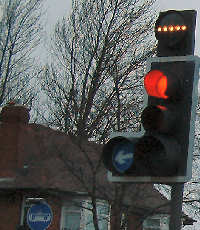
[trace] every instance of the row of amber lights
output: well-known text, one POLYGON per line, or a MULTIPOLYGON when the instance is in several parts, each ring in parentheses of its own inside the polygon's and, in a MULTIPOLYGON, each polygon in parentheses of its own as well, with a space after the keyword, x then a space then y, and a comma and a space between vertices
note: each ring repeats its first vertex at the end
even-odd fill
POLYGON ((169 30, 169 32, 184 31, 188 28, 187 27, 186 25, 180 25, 172 26, 174 25, 171 25, 167 26, 162 26, 164 27, 159 26, 157 29, 158 32, 168 32, 169 30))

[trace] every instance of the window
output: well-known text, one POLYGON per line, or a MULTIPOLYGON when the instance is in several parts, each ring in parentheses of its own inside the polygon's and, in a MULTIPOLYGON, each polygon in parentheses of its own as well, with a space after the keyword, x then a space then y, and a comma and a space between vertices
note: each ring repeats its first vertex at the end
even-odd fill
POLYGON ((151 217, 149 218, 148 218, 144 221, 143 226, 143 230, 161 230, 160 223, 160 218, 157 218, 151 217))
POLYGON ((81 203, 75 203, 75 204, 67 202, 62 208, 62 217, 61 229, 64 230, 80 230, 81 218, 81 209, 80 207, 81 203))
MULTIPOLYGON (((97 211, 98 221, 99 229, 102 230, 108 230, 109 220, 109 206, 105 202, 99 201, 97 204, 97 211)), ((90 201, 85 201, 83 206, 86 208, 83 208, 84 216, 83 214, 84 222, 84 230, 94 230, 93 218, 92 209, 92 205, 90 201)))
POLYGON ((144 220, 143 225, 143 230, 169 230, 169 216, 165 214, 161 214, 159 215, 155 215, 144 220))
MULTIPOLYGON (((92 209, 92 205, 90 201, 88 200, 84 201, 80 201, 74 200, 76 201, 66 202, 62 209, 61 224, 61 230, 94 230, 93 220, 92 209)), ((100 230, 109 230, 109 205, 102 201, 97 203, 97 208, 98 222, 100 230)))

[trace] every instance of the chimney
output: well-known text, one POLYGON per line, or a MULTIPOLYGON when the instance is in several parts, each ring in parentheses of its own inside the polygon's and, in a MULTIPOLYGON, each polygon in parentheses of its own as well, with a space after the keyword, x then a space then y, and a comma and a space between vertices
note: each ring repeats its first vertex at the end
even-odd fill
POLYGON ((2 108, 2 110, 0 114, 0 121, 3 123, 20 123, 27 124, 29 121, 30 117, 29 113, 29 109, 22 105, 16 104, 13 102, 9 102, 6 106, 2 108))
POLYGON ((17 168, 19 163, 20 153, 18 152, 19 142, 19 137, 21 134, 23 127, 27 125, 29 121, 30 116, 29 115, 29 109, 24 106, 17 104, 13 102, 9 102, 5 107, 3 107, 0 113, 0 179, 5 178, 11 177, 15 177, 15 171, 17 168))

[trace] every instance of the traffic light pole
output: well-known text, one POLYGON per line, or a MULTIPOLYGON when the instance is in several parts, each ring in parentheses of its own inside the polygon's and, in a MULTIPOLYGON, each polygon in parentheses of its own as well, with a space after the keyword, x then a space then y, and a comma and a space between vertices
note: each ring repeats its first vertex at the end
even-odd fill
POLYGON ((169 229, 172 230, 181 230, 182 223, 181 219, 182 215, 182 205, 183 197, 184 183, 175 183, 177 184, 172 184, 171 189, 171 211, 169 229))

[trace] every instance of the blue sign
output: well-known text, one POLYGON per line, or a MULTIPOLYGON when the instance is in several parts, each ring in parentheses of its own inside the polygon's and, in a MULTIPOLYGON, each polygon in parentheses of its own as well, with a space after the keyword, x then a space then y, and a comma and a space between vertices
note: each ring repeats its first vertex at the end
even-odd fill
POLYGON ((50 224, 52 220, 53 214, 52 216, 52 211, 50 207, 50 206, 45 203, 37 203, 39 204, 34 204, 34 205, 30 207, 27 213, 27 223, 31 230, 45 230, 50 224))
POLYGON ((118 172, 123 173, 131 167, 133 163, 134 154, 133 151, 133 145, 130 143, 125 142, 124 144, 122 141, 122 144, 117 145, 115 149, 114 148, 113 160, 112 158, 113 164, 115 168, 118 172))

